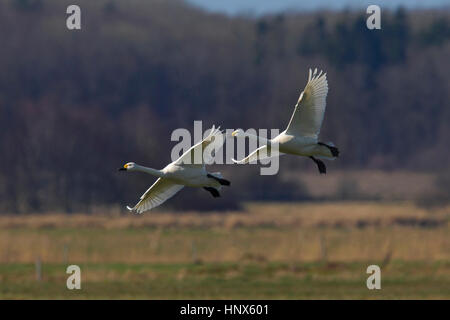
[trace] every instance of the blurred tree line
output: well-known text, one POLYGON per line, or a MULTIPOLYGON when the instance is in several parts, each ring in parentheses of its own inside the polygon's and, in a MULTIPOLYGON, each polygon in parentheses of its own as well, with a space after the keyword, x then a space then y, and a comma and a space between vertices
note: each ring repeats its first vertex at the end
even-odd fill
MULTIPOLYGON (((213 124, 228 128, 285 128, 299 93, 306 83, 308 68, 318 66, 328 73, 330 88, 321 139, 334 141, 342 151, 340 159, 331 164, 332 170, 360 168, 402 169, 436 171, 449 169, 450 152, 448 146, 450 115, 450 15, 448 11, 410 11, 382 12, 382 30, 367 30, 365 13, 349 11, 303 14, 297 13, 259 17, 239 16, 235 17, 206 13, 177 0, 121 1, 114 0, 76 1, 82 11, 82 30, 67 31, 65 11, 71 0, 8 0, 0 3, 0 212, 17 212, 63 210, 69 212, 89 209, 97 205, 133 204, 153 181, 151 177, 137 174, 121 175, 115 170, 129 160, 160 169, 170 161, 170 150, 176 142, 169 141, 172 130, 181 127, 192 129, 194 120, 203 120, 204 130, 213 124)), ((241 200, 261 199, 280 200, 304 199, 308 191, 287 184, 274 177, 260 177, 256 168, 217 166, 235 184, 219 202, 213 202, 203 190, 183 192, 165 206, 186 209, 197 209, 202 198, 202 209, 237 207, 241 200)), ((281 159, 281 170, 313 168, 307 159, 281 159)))

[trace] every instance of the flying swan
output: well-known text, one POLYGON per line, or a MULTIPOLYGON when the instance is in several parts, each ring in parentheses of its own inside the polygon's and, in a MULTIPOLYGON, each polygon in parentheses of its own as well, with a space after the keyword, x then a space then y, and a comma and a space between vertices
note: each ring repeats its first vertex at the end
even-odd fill
POLYGON ((319 159, 325 159, 334 160, 339 154, 339 150, 335 147, 333 143, 327 143, 319 142, 318 138, 323 120, 326 107, 326 98, 328 91, 328 86, 326 73, 317 73, 317 67, 313 73, 310 68, 309 73, 308 81, 304 90, 300 95, 286 130, 273 139, 269 140, 247 133, 240 129, 234 131, 231 136, 245 136, 262 141, 263 145, 243 159, 239 161, 233 159, 233 163, 244 164, 265 158, 271 157, 280 154, 290 154, 308 157, 314 161, 318 167, 320 173, 326 173, 326 165, 319 159))
POLYGON ((224 140, 223 135, 219 128, 213 126, 208 136, 185 152, 181 157, 160 170, 144 167, 132 162, 126 164, 118 171, 141 171, 152 175, 158 177, 156 181, 141 197, 139 202, 133 207, 127 207, 127 209, 133 212, 140 213, 154 208, 160 205, 180 191, 184 186, 195 187, 202 187, 206 190, 211 193, 213 197, 220 197, 219 191, 222 185, 229 186, 230 182, 224 179, 220 172, 212 173, 207 172, 205 166, 213 157, 212 153, 222 147, 224 140))

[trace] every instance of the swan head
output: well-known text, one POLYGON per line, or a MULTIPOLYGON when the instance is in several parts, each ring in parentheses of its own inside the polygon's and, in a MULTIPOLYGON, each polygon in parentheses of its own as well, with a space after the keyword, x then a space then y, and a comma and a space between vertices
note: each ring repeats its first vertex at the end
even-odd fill
POLYGON ((241 129, 238 129, 234 131, 233 130, 232 135, 233 137, 244 136, 245 136, 245 132, 241 129))
POLYGON ((130 171, 135 169, 136 168, 136 164, 134 162, 131 162, 127 163, 122 167, 117 170, 121 171, 130 171))

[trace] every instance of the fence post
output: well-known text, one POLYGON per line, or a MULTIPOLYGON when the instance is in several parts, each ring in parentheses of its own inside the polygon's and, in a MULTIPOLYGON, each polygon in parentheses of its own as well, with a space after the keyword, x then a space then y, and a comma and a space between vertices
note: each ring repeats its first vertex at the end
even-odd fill
POLYGON ((68 244, 64 244, 63 255, 63 263, 66 264, 67 264, 68 260, 68 253, 69 249, 68 244))
POLYGON ((323 233, 320 237, 320 245, 321 259, 323 263, 326 263, 327 261, 327 250, 325 236, 324 238, 323 233))
POLYGON ((42 265, 40 257, 38 256, 36 259, 35 263, 36 279, 37 281, 41 281, 42 279, 42 265))
POLYGON ((191 247, 192 261, 195 263, 197 263, 198 259, 197 261, 197 249, 195 243, 195 242, 193 239, 191 243, 191 247))

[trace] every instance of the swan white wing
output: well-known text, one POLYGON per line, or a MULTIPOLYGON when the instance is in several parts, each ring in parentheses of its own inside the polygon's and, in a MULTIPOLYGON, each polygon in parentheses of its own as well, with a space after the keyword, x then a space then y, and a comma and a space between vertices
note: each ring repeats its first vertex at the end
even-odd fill
POLYGON ((323 75, 321 70, 317 75, 317 67, 313 73, 310 68, 309 73, 308 82, 303 92, 302 92, 296 105, 287 128, 286 133, 298 136, 305 136, 318 137, 324 117, 326 106, 326 99, 328 91, 328 84, 325 72, 323 75))
POLYGON ((218 151, 223 145, 225 141, 223 134, 220 130, 220 127, 215 129, 214 125, 211 130, 209 135, 201 141, 196 144, 188 150, 179 158, 173 163, 179 165, 201 166, 212 163, 215 155, 215 151, 218 151))
POLYGON ((140 200, 133 208, 127 207, 128 210, 133 211, 137 213, 142 213, 146 211, 156 207, 160 205, 170 198, 172 197, 184 187, 183 185, 178 185, 167 179, 162 178, 158 178, 154 184, 141 196, 140 200))
POLYGON ((282 155, 283 154, 267 145, 263 145, 255 150, 246 157, 243 159, 238 161, 234 159, 232 159, 233 162, 237 164, 246 164, 251 162, 255 162, 258 160, 262 160, 271 158, 282 155))

